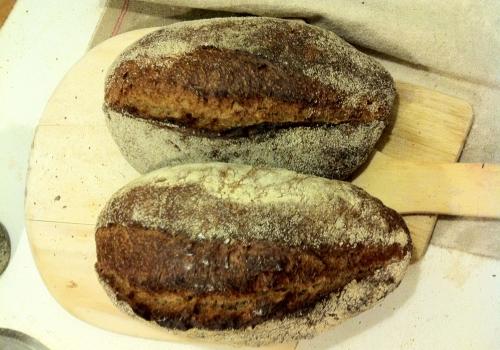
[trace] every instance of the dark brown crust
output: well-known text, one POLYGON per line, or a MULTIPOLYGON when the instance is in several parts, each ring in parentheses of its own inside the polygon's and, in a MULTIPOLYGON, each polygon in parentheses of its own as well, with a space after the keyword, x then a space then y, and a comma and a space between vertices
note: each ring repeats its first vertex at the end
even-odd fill
POLYGON ((277 319, 294 312, 306 310, 315 303, 333 292, 340 290, 352 280, 360 280, 392 262, 402 260, 409 248, 394 244, 385 247, 358 245, 354 247, 323 246, 316 249, 293 248, 267 241, 256 241, 251 244, 239 242, 225 242, 217 240, 195 240, 157 230, 112 225, 98 230, 96 236, 98 262, 96 268, 101 278, 117 292, 118 299, 127 302, 137 314, 144 318, 172 328, 183 329, 195 328, 215 329, 241 328, 258 324, 270 318, 277 319))
MULTIPOLYGON (((132 59, 119 62, 106 85, 105 102, 109 108, 141 118, 168 121, 192 128, 220 132, 230 129, 261 124, 302 123, 318 123, 365 122, 375 120, 385 120, 389 117, 395 93, 392 79, 387 72, 366 56, 359 58, 361 54, 346 43, 340 45, 336 42, 339 52, 332 53, 320 44, 331 39, 331 34, 314 27, 267 19, 269 24, 256 26, 250 35, 253 44, 258 43, 259 48, 246 51, 244 45, 237 50, 198 43, 218 41, 223 34, 230 36, 241 21, 208 24, 203 30, 191 30, 187 27, 177 31, 166 29, 152 34, 140 41, 135 47, 146 47, 162 40, 162 35, 194 44, 194 48, 180 55, 149 56, 148 50, 132 59), (339 78, 331 84, 327 84, 305 73, 309 67, 323 67, 339 78), (355 60, 351 55, 357 55, 355 60)), ((265 23, 266 19, 251 19, 257 23, 265 23)))

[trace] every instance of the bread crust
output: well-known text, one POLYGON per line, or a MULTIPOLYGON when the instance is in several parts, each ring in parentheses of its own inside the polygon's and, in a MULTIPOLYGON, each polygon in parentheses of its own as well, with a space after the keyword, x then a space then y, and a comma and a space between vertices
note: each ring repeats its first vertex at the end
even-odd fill
POLYGON ((333 292, 338 292, 351 281, 365 278, 392 262, 401 260, 407 253, 404 248, 395 243, 388 246, 364 246, 360 244, 355 247, 326 246, 314 249, 298 249, 266 241, 256 241, 251 243, 229 242, 218 240, 206 240, 202 242, 159 230, 115 225, 97 230, 96 239, 98 261, 97 270, 101 278, 107 281, 120 299, 126 301, 136 313, 145 319, 154 321, 165 327, 183 330, 194 328, 219 330, 251 327, 270 319, 280 319, 293 312, 306 310, 333 292))
POLYGON ((117 111, 124 111, 136 117, 145 119, 164 120, 194 129, 222 133, 228 130, 262 124, 274 125, 303 123, 312 124, 319 123, 364 122, 387 119, 391 107, 386 100, 378 103, 379 107, 374 110, 366 107, 374 103, 370 96, 365 96, 366 101, 356 106, 343 105, 342 101, 347 98, 347 93, 320 82, 286 65, 246 52, 202 45, 183 55, 167 66, 161 65, 160 61, 169 60, 169 56, 159 57, 151 63, 145 64, 138 63, 137 59, 120 63, 116 68, 107 87, 106 98, 107 107, 117 111))
POLYGON ((411 251, 411 241, 407 228, 399 215, 351 184, 303 175, 280 169, 261 169, 235 164, 210 163, 178 166, 153 172, 135 181, 115 194, 101 213, 96 232, 97 258, 96 270, 115 298, 125 304, 137 315, 170 329, 186 331, 186 335, 219 337, 221 332, 229 336, 229 342, 255 345, 309 337, 333 322, 349 317, 368 307, 398 285, 409 262, 411 251))
POLYGON ((256 138, 248 139, 248 133, 260 135, 276 143, 274 129, 288 130, 289 139, 293 133, 293 144, 310 142, 315 136, 303 136, 292 129, 307 127, 311 134, 321 135, 325 130, 333 135, 322 137, 328 148, 316 165, 307 164, 301 159, 289 160, 287 169, 336 178, 344 178, 354 171, 368 156, 389 120, 395 96, 394 84, 388 72, 372 59, 358 51, 331 32, 297 22, 267 18, 225 18, 188 22, 172 25, 148 35, 127 49, 115 62, 110 70, 106 83, 104 108, 115 139, 126 158, 151 158, 149 149, 127 144, 131 142, 136 143, 143 133, 123 135, 125 128, 114 124, 129 123, 132 118, 140 127, 157 129, 167 134, 157 140, 158 146, 166 149, 160 162, 139 164, 132 160, 131 164, 141 172, 180 162, 192 162, 187 143, 200 143, 204 137, 222 138, 221 143, 212 143, 204 154, 197 154, 197 161, 222 161, 215 153, 223 147, 227 138, 238 136, 238 143, 227 160, 274 166, 282 166, 273 160, 272 153, 287 159, 294 152, 304 156, 309 150, 305 148, 295 149, 284 142, 279 152, 268 147, 260 158, 249 148, 238 148, 239 143, 254 143, 256 138), (338 163, 344 148, 361 144, 358 136, 362 133, 365 140, 361 147, 356 148, 348 162, 338 163), (348 132, 338 139, 339 127, 346 124, 352 129, 359 129, 353 139, 348 132), (331 163, 337 164, 342 171, 328 172, 331 163), (184 138, 179 142, 163 143, 177 136, 184 138), (182 152, 173 156, 179 148, 182 152))
POLYGON ((189 163, 197 163, 214 161, 277 167, 328 178, 341 179, 348 177, 353 171, 366 161, 369 156, 368 148, 373 148, 384 128, 384 122, 377 121, 355 125, 348 123, 329 126, 305 126, 285 127, 253 131, 248 129, 244 136, 215 136, 203 134, 195 134, 192 130, 171 124, 131 117, 125 114, 108 111, 107 124, 111 134, 117 142, 121 152, 132 166, 142 174, 167 166, 189 163))

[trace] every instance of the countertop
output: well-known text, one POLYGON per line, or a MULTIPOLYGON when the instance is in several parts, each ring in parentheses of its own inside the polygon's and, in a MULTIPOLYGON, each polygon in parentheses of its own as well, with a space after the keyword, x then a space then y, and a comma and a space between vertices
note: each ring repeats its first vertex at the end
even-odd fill
MULTIPOLYGON (((32 335, 51 349, 202 349, 207 347, 200 343, 193 345, 154 341, 115 334, 93 327, 71 316, 54 300, 45 287, 33 260, 24 226, 24 187, 31 143, 37 122, 52 92, 66 72, 86 51, 93 32, 104 6, 104 1, 92 0, 77 2, 19 0, 0 32, 0 220, 8 229, 12 242, 12 255, 10 264, 0 279, 0 327, 12 328, 32 335)), ((411 266, 407 276, 397 290, 372 309, 313 339, 299 343, 297 349, 358 349, 373 348, 396 349, 500 349, 500 261, 431 245, 422 261, 411 266)))

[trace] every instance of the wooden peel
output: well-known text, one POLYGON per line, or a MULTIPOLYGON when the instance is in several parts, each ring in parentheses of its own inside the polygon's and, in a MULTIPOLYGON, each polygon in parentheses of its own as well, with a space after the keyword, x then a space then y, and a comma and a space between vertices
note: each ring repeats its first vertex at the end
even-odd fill
MULTIPOLYGON (((154 29, 150 28, 125 33, 111 38, 90 51, 65 76, 50 99, 38 125, 32 148, 26 191, 26 227, 34 258, 44 282, 55 299, 69 312, 78 318, 91 324, 118 333, 155 339, 193 343, 193 341, 152 326, 121 312, 111 302, 99 284, 94 270, 95 256, 94 225, 102 206, 115 191, 139 175, 126 162, 108 132, 102 110, 104 80, 108 67, 120 52, 131 43, 154 29)), ((389 159, 377 153, 354 182, 380 198, 388 205, 404 212, 406 208, 390 197, 393 192, 402 201, 418 201, 421 209, 424 203, 416 183, 426 185, 433 176, 416 177, 416 170, 404 176, 402 164, 385 164, 400 159, 440 163, 455 161, 463 145, 472 121, 472 109, 465 101, 410 84, 397 82, 399 101, 395 108, 396 119, 379 148, 389 159), (396 179, 403 178, 410 182, 410 176, 412 180, 407 187, 396 188, 396 179)), ((427 215, 406 215, 404 219, 410 230, 414 246, 414 259, 418 260, 424 253, 431 236, 435 218, 427 215)), ((296 344, 271 345, 268 349, 294 349, 296 344)), ((204 347, 220 349, 220 344, 205 345, 204 347)), ((434 207, 424 207, 426 213, 434 207)))
POLYGON ((359 173, 352 183, 364 189, 372 195, 382 200, 384 204, 396 210, 402 214, 437 214, 491 218, 500 218, 500 165, 495 164, 467 163, 441 163, 406 161, 391 157, 376 151, 365 170, 359 173))

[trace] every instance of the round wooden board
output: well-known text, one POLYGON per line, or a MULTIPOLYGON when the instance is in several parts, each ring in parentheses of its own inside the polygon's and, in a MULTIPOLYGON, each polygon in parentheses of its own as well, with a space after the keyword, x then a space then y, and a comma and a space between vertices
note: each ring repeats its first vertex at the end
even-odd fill
MULTIPOLYGON (((132 318, 119 310, 112 304, 99 284, 94 269, 95 258, 94 227, 99 211, 112 193, 139 175, 123 158, 108 132, 101 107, 103 102, 104 79, 108 68, 117 55, 131 43, 155 29, 150 28, 130 32, 111 38, 90 51, 70 70, 54 92, 39 123, 33 144, 28 175, 26 195, 26 226, 35 261, 44 281, 54 298, 67 310, 78 318, 101 328, 125 334, 149 338, 184 342, 193 341, 170 333, 141 320, 132 318)), ((397 107, 397 122, 383 144, 383 153, 393 156, 427 160, 455 161, 466 137, 472 118, 470 107, 466 102, 408 84, 398 83, 399 103, 397 107)), ((424 252, 431 234, 435 219, 431 216, 405 217, 417 248, 416 257, 424 252)), ((295 344, 285 344, 271 348, 293 348, 295 344)))

